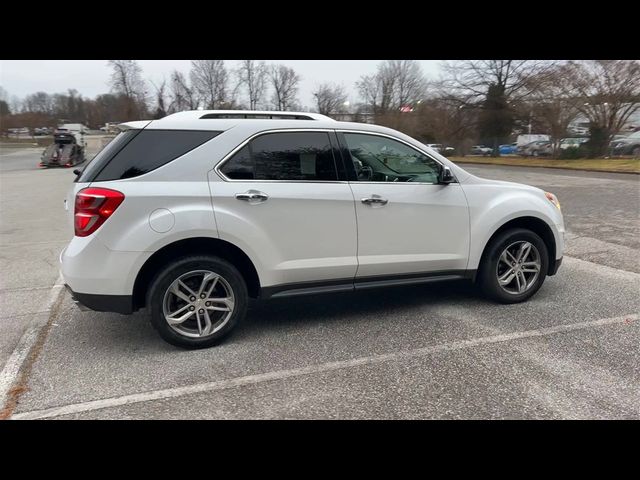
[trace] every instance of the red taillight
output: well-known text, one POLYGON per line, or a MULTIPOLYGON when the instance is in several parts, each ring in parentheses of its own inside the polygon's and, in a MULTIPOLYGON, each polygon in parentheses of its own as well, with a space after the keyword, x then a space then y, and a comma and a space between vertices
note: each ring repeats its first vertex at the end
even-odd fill
POLYGON ((90 188, 81 189, 76 195, 74 217, 75 235, 82 237, 88 236, 98 229, 114 212, 123 201, 125 197, 121 192, 104 188, 90 188))

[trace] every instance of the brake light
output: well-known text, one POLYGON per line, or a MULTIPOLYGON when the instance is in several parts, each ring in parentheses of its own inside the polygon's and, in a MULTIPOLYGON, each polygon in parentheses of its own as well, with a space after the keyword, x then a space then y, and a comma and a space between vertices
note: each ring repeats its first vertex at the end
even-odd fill
POLYGON ((104 188, 95 188, 89 187, 81 190, 76 194, 74 217, 75 235, 81 237, 88 236, 97 230, 115 211, 123 201, 125 197, 124 194, 118 191, 104 188))

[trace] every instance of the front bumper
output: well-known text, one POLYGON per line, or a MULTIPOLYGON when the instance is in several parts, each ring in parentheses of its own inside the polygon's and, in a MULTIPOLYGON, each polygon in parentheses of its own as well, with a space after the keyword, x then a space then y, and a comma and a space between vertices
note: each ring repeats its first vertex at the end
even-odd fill
POLYGON ((104 295, 90 294, 74 292, 69 285, 64 284, 67 290, 68 290, 75 304, 83 311, 92 310, 102 312, 111 312, 123 314, 131 314, 133 311, 133 303, 132 296, 124 295, 104 295))
POLYGON ((548 276, 552 276, 556 274, 560 267, 562 263, 563 257, 559 257, 561 258, 556 259, 552 266, 550 268, 547 274, 548 276))

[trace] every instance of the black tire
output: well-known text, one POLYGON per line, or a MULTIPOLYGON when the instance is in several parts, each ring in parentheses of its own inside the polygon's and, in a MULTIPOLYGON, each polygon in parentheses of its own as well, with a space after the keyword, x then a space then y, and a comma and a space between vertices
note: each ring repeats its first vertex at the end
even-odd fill
POLYGON ((248 294, 246 284, 242 276, 232 264, 218 257, 205 255, 195 255, 178 259, 172 262, 156 275, 148 291, 147 304, 151 314, 151 322, 153 326, 164 340, 172 345, 188 349, 196 349, 214 346, 231 333, 234 328, 246 315, 248 303, 248 294), (221 329, 208 336, 195 338, 180 334, 167 323, 163 311, 163 302, 166 291, 177 278, 184 274, 196 270, 208 270, 214 272, 222 277, 232 289, 235 302, 231 316, 221 329))
POLYGON ((632 152, 633 157, 636 158, 640 158, 640 145, 639 147, 635 147, 632 152))
POLYGON ((535 294, 543 284, 548 272, 549 261, 548 250, 543 240, 535 233, 529 230, 521 228, 513 228, 505 231, 496 236, 487 246, 481 260, 476 282, 483 294, 489 298, 501 303, 509 304, 523 302, 535 294), (496 273, 498 266, 499 257, 508 245, 518 241, 528 241, 539 251, 541 267, 538 276, 534 284, 521 294, 508 293, 499 285, 496 273))

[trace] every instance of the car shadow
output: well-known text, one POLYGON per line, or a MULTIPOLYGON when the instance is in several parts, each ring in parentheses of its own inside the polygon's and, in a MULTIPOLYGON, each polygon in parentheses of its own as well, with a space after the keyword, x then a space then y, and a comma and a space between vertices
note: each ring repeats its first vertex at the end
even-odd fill
MULTIPOLYGON (((391 314, 401 316, 424 306, 433 306, 445 304, 486 302, 478 297, 477 291, 471 282, 461 280, 406 286, 401 286, 341 293, 325 294, 264 300, 250 300, 247 316, 236 328, 230 336, 222 341, 221 345, 231 346, 235 343, 251 342, 297 327, 313 329, 320 324, 325 325, 342 322, 359 321, 368 316, 373 320, 391 314)), ((168 344, 161 340, 150 324, 148 310, 142 310, 130 316, 112 313, 84 312, 77 315, 92 317, 91 323, 102 322, 100 345, 109 345, 110 350, 120 347, 129 351, 186 351, 168 344)), ((76 329, 76 334, 82 334, 81 329, 76 329)))
POLYGON ((251 301, 246 319, 238 327, 233 337, 240 337, 255 330, 267 332, 272 329, 277 329, 298 324, 307 324, 348 321, 350 317, 359 317, 392 311, 399 314, 405 311, 411 311, 417 307, 460 302, 479 298, 476 289, 470 281, 450 281, 418 285, 400 286, 350 292, 251 301))

